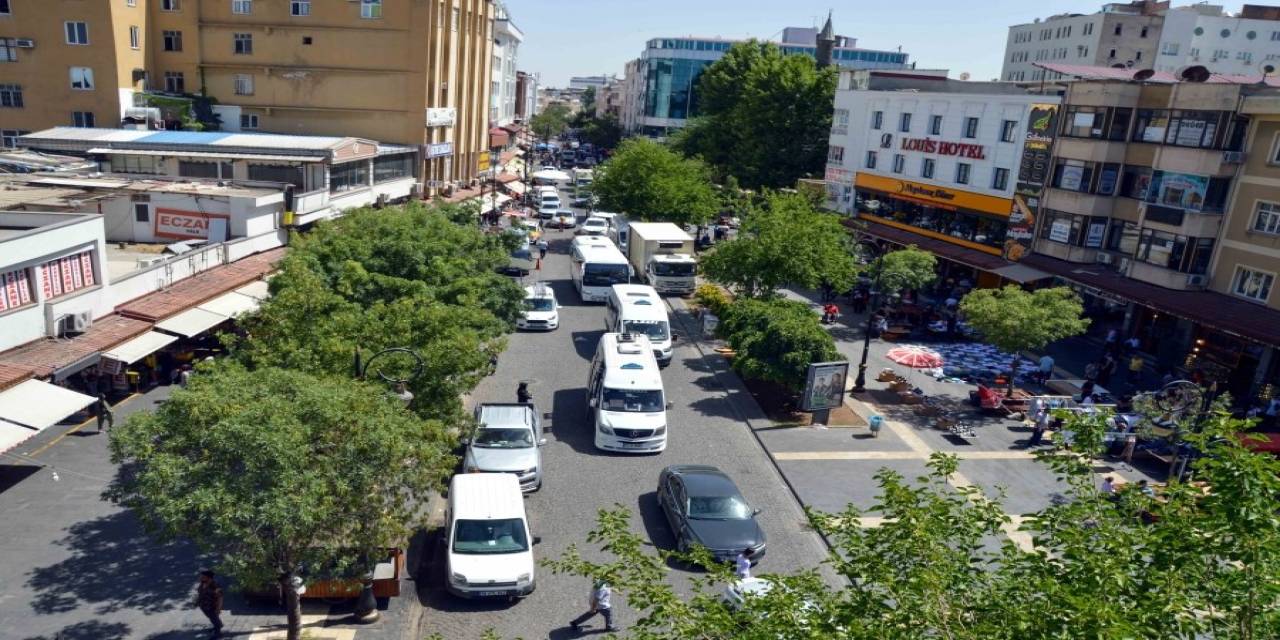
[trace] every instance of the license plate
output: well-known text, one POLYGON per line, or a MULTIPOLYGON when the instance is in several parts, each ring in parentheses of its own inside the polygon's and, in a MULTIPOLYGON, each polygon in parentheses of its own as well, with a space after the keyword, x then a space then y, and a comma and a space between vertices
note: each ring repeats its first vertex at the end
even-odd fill
POLYGON ((641 443, 625 442, 621 443, 622 447, 627 448, 643 448, 649 445, 646 443, 641 443))
POLYGON ((502 591, 481 591, 477 594, 482 597, 498 597, 507 595, 507 591, 502 591))

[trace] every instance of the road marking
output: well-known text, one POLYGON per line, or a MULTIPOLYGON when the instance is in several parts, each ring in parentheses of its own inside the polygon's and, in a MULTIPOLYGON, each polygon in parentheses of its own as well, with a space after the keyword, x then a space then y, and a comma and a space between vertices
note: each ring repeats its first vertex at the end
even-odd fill
MULTIPOLYGON (((63 439, 96 421, 96 416, 89 418, 73 427, 31 453, 25 454, 25 457, 33 458, 59 442, 63 439)), ((124 405, 142 394, 137 393, 133 393, 112 406, 113 414, 115 409, 124 405)))
MULTIPOLYGON (((917 451, 789 451, 773 453, 774 458, 781 461, 824 460, 926 460, 929 456, 917 451)), ((953 453, 961 460, 1034 460, 1034 453, 1023 451, 967 451, 953 453)))
MULTIPOLYGON (((902 423, 894 420, 884 419, 884 424, 910 448, 921 456, 926 458, 935 451, 909 427, 902 423)), ((879 412, 883 415, 884 412, 879 412)))

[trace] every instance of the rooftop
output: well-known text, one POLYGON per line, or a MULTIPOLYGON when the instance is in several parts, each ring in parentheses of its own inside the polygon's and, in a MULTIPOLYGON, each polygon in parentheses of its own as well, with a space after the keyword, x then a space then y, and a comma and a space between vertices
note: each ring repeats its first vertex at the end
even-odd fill
POLYGON ((280 188, 260 183, 247 184, 240 182, 185 178, 143 177, 82 171, 73 173, 47 173, 0 175, 0 210, 20 208, 35 209, 75 210, 84 207, 86 203, 117 195, 122 192, 133 193, 169 193, 191 195, 262 198, 280 194, 280 188))
MULTIPOLYGON (((1115 67, 1036 62, 1034 66, 1080 80, 1112 80, 1170 84, 1189 82, 1179 76, 1169 72, 1159 72, 1148 69, 1114 68, 1115 67)), ((1275 75, 1264 76, 1260 73, 1248 75, 1209 73, 1203 83, 1208 84, 1258 85, 1263 86, 1280 87, 1280 78, 1275 75)))
POLYGON ((182 131, 157 131, 130 129, 56 127, 18 137, 19 146, 32 148, 89 152, 107 152, 116 150, 171 151, 258 155, 269 154, 285 157, 331 158, 336 151, 351 145, 373 145, 379 154, 409 152, 415 151, 412 147, 382 144, 375 141, 346 137, 286 135, 265 133, 182 131))

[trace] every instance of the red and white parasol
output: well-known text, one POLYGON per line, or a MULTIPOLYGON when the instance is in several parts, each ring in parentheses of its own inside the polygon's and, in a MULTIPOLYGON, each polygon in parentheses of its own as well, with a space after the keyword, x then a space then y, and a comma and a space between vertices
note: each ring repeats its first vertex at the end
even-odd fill
POLYGON ((907 345, 894 348, 888 351, 887 356, 892 361, 909 367, 925 369, 937 368, 943 366, 943 359, 941 355, 931 349, 915 345, 907 345))

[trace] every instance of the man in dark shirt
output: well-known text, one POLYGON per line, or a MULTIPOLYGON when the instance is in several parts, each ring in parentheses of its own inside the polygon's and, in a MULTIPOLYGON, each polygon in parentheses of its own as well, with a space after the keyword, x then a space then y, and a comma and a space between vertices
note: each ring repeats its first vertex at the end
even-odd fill
POLYGON ((223 602, 223 592, 221 586, 216 582, 214 572, 206 570, 200 573, 199 583, 197 592, 196 605, 209 620, 213 628, 211 638, 221 638, 221 632, 223 624, 220 618, 223 602))

